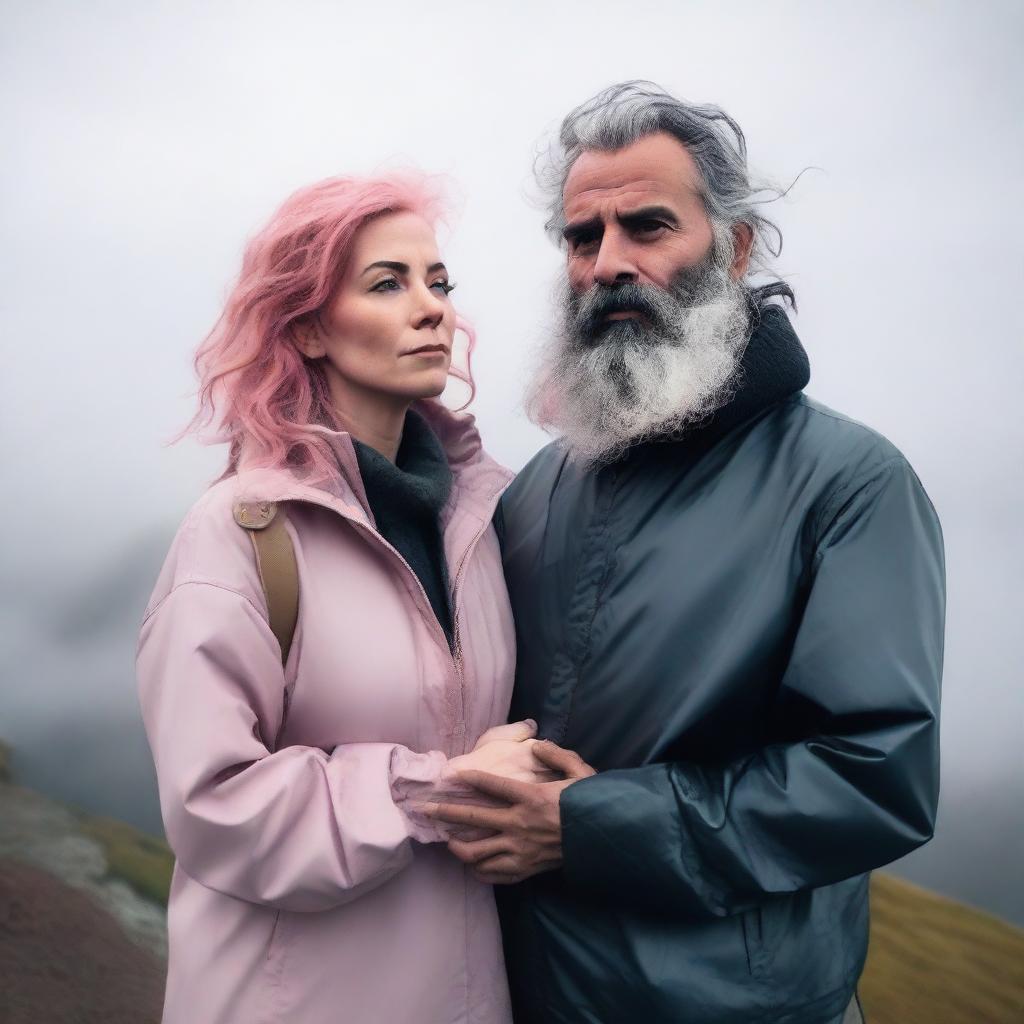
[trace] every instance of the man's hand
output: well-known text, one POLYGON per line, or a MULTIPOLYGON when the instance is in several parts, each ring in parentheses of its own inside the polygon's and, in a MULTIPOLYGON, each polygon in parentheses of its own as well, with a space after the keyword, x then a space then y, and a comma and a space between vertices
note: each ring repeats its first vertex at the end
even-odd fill
POLYGON ((561 793, 567 786, 596 773, 574 752, 566 750, 549 741, 532 743, 532 754, 550 769, 562 773, 566 778, 557 781, 538 783, 522 782, 472 770, 460 772, 458 778, 487 795, 504 801, 508 806, 497 808, 444 804, 429 804, 422 809, 429 817, 455 824, 489 830, 498 834, 472 841, 453 839, 448 842, 449 850, 460 860, 472 867, 474 875, 481 881, 492 884, 511 884, 536 874, 559 867, 562 863, 561 822, 559 803, 561 793))

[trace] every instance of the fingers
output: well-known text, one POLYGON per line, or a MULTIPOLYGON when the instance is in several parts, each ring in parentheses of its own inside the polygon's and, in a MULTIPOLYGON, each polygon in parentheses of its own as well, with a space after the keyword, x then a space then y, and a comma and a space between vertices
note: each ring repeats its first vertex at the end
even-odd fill
POLYGON ((416 807, 424 816, 449 823, 487 829, 497 832, 505 831, 510 823, 510 813, 508 808, 489 808, 469 805, 446 803, 425 803, 416 807))
POLYGON ((492 877, 518 877, 522 870, 522 866, 516 857, 506 852, 499 852, 498 854, 482 860, 477 863, 476 872, 492 877))
POLYGON ((472 874, 476 880, 489 885, 509 885, 516 884, 528 877, 527 875, 510 875, 488 874, 473 868, 472 874))
POLYGON ((596 774, 595 770, 584 762, 582 758, 574 751, 567 750, 548 740, 541 740, 532 745, 532 752, 534 757, 550 768, 561 772, 566 776, 573 779, 582 779, 596 774))
POLYGON ((474 750, 487 743, 498 740, 517 741, 529 740, 535 737, 537 732, 537 723, 530 718, 524 721, 496 726, 489 729, 482 735, 475 745, 474 750))
POLYGON ((455 857, 466 864, 473 865, 508 851, 509 840, 504 834, 475 841, 463 841, 456 839, 449 840, 448 848, 455 857))
POLYGON ((533 795, 532 783, 520 781, 510 778, 496 775, 486 772, 469 769, 458 773, 458 778, 483 793, 504 801, 509 804, 515 804, 528 799, 533 795))
POLYGON ((475 842, 486 838, 490 838, 500 834, 491 829, 470 827, 466 826, 454 826, 449 829, 451 839, 455 839, 467 843, 475 842))

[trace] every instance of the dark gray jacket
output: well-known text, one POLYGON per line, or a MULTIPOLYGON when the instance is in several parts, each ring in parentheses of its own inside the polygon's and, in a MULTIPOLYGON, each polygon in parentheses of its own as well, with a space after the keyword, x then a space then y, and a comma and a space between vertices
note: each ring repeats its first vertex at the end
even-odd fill
POLYGON ((943 555, 939 523, 921 484, 902 455, 881 436, 805 398, 806 357, 782 310, 767 309, 747 348, 737 396, 710 423, 679 441, 644 444, 596 472, 583 472, 550 445, 525 468, 501 502, 498 523, 517 630, 518 670, 511 718, 537 718, 541 734, 579 752, 600 774, 570 786, 562 796, 564 867, 499 893, 517 1024, 566 1022, 728 1024, 821 1022, 844 1011, 863 966, 868 936, 868 872, 909 852, 932 835, 938 791, 938 716, 944 617, 943 555))

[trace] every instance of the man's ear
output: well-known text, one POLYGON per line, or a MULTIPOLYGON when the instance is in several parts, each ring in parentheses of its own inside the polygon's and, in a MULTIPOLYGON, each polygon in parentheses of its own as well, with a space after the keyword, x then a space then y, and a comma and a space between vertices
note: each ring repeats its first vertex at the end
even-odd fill
POLYGON ((732 228, 735 253, 730 271, 731 278, 737 281, 742 280, 748 271, 753 244, 754 236, 752 227, 745 223, 739 223, 732 228))
POLYGON ((297 348, 306 358, 312 359, 320 358, 327 354, 318 320, 314 314, 302 318, 292 323, 291 328, 292 337, 297 348))

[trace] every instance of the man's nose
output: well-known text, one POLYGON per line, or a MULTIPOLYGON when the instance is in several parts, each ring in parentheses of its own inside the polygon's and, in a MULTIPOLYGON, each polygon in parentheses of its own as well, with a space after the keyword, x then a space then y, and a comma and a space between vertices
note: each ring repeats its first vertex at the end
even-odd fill
POLYGON ((629 248, 624 239, 615 232, 604 232, 593 271, 594 282, 606 286, 626 282, 635 282, 639 275, 638 269, 630 256, 629 248))

